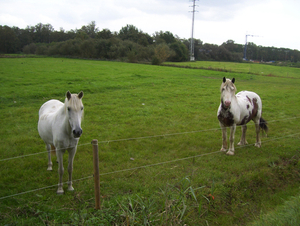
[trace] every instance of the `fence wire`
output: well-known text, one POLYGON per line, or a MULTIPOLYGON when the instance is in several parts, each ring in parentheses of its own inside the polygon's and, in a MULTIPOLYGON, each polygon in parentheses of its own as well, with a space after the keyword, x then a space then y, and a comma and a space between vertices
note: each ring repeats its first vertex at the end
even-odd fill
MULTIPOLYGON (((218 128, 207 129, 205 130, 191 131, 174 133, 157 135, 146 136, 142 137, 130 138, 126 138, 111 140, 102 141, 98 141, 98 143, 108 143, 125 141, 136 140, 146 139, 162 137, 166 137, 171 136, 188 134, 205 132, 221 130, 222 129, 218 127, 218 128)), ((45 151, 41 152, 29 154, 18 156, 2 159, 0 159, 0 162, 5 161, 21 158, 26 157, 37 155, 41 154, 48 153, 48 151, 45 151)), ((300 116, 297 117, 287 118, 275 120, 268 121, 267 123, 271 123, 275 122, 291 120, 300 118, 300 116)), ((92 144, 90 143, 83 143, 85 144, 80 144, 76 146, 78 147, 92 144)), ((236 126, 239 127, 241 127, 241 125, 236 126)), ((69 147, 67 148, 71 148, 73 147, 69 147)), ((59 150, 61 149, 57 149, 55 150, 59 150)))
MULTIPOLYGON (((222 152, 223 151, 216 151, 214 152, 206 153, 198 155, 190 156, 184 158, 176 159, 168 161, 151 164, 120 170, 118 170, 110 172, 99 174, 101 176, 119 173, 141 169, 171 163, 190 159, 194 158, 198 158, 204 156, 215 154, 222 152)), ((38 191, 47 189, 52 188, 57 186, 57 184, 53 185, 26 191, 6 196, 2 197, 0 197, 0 201, 1 200, 18 196, 38 191)), ((300 135, 300 131, 299 133, 296 133, 270 139, 262 141, 262 143, 265 143, 277 140, 283 139, 300 135)), ((95 176, 93 175, 89 176, 77 179, 71 181, 75 182, 92 178, 95 176)), ((240 149, 248 146, 252 146, 256 143, 251 143, 253 144, 249 144, 235 147, 235 149, 240 149)), ((62 184, 66 184, 69 182, 65 182, 62 184)))

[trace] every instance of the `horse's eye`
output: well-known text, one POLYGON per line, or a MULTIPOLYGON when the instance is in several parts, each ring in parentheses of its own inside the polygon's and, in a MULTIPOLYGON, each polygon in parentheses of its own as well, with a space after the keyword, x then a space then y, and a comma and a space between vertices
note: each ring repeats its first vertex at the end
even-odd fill
POLYGON ((81 109, 82 110, 85 108, 82 106, 81 109))
POLYGON ((66 108, 69 110, 67 111, 71 111, 71 108, 70 107, 66 108))

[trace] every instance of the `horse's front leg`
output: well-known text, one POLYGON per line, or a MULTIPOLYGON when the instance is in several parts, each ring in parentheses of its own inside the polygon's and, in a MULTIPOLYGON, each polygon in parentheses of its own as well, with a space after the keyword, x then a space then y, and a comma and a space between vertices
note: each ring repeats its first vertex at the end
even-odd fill
POLYGON ((236 128, 236 127, 235 123, 234 125, 230 127, 230 137, 229 139, 230 143, 228 152, 225 154, 230 155, 234 155, 234 136, 236 128))
POLYGON ((227 128, 220 123, 220 126, 222 130, 222 146, 220 151, 226 152, 227 148, 227 128))
POLYGON ((63 162, 63 155, 64 151, 62 150, 57 150, 56 152, 57 156, 58 166, 59 182, 58 187, 57 194, 62 194, 64 193, 63 186, 63 175, 64 171, 63 162))
POLYGON ((69 152, 69 157, 68 162, 69 160, 68 167, 69 178, 68 185, 68 190, 70 191, 74 191, 74 189, 72 185, 72 175, 73 167, 73 163, 77 148, 77 146, 75 147, 70 149, 69 152))
POLYGON ((246 141, 246 137, 247 125, 242 125, 242 133, 240 143, 239 141, 238 145, 245 145, 249 143, 246 141))

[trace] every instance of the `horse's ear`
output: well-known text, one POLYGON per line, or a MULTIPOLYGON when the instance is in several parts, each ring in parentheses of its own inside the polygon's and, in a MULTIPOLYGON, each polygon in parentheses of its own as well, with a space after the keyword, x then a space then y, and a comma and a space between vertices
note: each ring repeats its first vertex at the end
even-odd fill
POLYGON ((233 84, 235 82, 235 78, 233 78, 232 81, 233 84))
POLYGON ((71 93, 68 91, 67 90, 66 96, 69 101, 71 98, 71 93))
POLYGON ((224 76, 223 78, 223 83, 227 82, 226 81, 226 78, 224 76))
POLYGON ((78 98, 81 99, 83 96, 83 91, 82 91, 78 94, 78 98))

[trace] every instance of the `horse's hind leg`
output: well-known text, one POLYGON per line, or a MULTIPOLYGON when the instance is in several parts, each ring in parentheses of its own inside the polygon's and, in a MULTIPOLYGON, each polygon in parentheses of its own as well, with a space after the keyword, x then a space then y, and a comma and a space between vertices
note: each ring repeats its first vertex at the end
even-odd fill
POLYGON ((246 141, 246 136, 247 126, 246 125, 242 125, 242 129, 241 127, 242 131, 242 133, 240 143, 239 141, 238 145, 245 145, 249 143, 246 141))
POLYGON ((260 129, 259 120, 255 121, 253 122, 255 122, 256 134, 256 141, 255 146, 259 148, 261 147, 260 133, 260 129))
POLYGON ((48 166, 47 170, 51 171, 52 169, 52 164, 53 166, 51 159, 51 145, 50 144, 46 144, 46 148, 48 152, 48 166))

